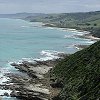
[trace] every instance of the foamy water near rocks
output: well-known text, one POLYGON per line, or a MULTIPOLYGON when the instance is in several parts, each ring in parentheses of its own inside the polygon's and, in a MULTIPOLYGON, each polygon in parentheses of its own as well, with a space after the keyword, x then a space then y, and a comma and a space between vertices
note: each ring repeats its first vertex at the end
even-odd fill
POLYGON ((43 57, 41 61, 41 58, 35 59, 34 60, 31 58, 31 61, 28 59, 24 59, 19 61, 21 62, 13 62, 11 63, 10 61, 11 66, 16 68, 17 69, 21 72, 22 72, 23 75, 22 75, 11 73, 4 74, 9 78, 9 80, 7 83, 5 80, 5 84, 2 84, 1 86, 3 90, 4 88, 4 91, 2 91, 2 96, 9 96, 23 99, 28 100, 36 99, 37 100, 48 100, 50 95, 50 89, 49 91, 50 83, 49 78, 51 77, 45 77, 45 74, 47 74, 49 70, 53 68, 57 62, 59 60, 65 56, 65 54, 56 52, 56 51, 52 53, 47 53, 47 51, 40 52, 47 57, 47 56, 51 58, 47 60, 46 61, 45 56, 43 61, 43 57), (33 60, 33 63, 32 61, 33 60))

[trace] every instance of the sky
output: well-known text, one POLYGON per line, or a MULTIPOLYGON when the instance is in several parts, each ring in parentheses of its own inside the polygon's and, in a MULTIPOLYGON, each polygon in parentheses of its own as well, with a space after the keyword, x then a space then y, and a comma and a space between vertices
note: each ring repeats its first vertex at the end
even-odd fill
POLYGON ((0 0, 0 14, 13 13, 27 12, 34 13, 62 13, 77 12, 81 12, 96 11, 100 10, 100 0, 0 0))

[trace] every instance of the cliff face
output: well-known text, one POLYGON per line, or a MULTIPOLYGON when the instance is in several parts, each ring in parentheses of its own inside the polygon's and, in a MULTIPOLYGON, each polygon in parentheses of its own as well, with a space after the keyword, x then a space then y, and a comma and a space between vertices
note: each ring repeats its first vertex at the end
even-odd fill
POLYGON ((54 68, 52 73, 52 77, 59 81, 63 83, 63 87, 61 91, 58 96, 53 99, 56 100, 96 100, 100 99, 100 41, 97 42, 89 47, 73 54, 63 60, 57 64, 55 68, 54 68))

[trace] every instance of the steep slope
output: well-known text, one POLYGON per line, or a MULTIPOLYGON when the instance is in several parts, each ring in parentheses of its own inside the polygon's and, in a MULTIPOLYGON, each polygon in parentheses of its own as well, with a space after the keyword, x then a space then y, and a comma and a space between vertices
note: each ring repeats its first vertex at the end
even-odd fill
POLYGON ((59 97, 55 97, 54 100, 99 100, 100 98, 100 41, 98 41, 98 42, 85 49, 81 50, 83 51, 75 52, 77 53, 71 55, 60 62, 58 63, 51 74, 54 79, 54 76, 57 82, 63 83, 63 87, 62 90, 58 96, 59 97))

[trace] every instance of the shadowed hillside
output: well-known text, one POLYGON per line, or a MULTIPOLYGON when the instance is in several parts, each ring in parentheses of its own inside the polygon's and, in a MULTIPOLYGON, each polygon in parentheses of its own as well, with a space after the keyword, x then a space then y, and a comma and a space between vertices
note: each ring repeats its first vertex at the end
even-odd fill
POLYGON ((96 43, 87 48, 82 50, 83 51, 76 52, 76 53, 71 55, 60 62, 59 62, 53 70, 52 74, 51 72, 52 77, 50 78, 54 78, 57 82, 62 83, 63 87, 58 97, 54 97, 54 100, 99 100, 100 98, 100 41, 96 43))

